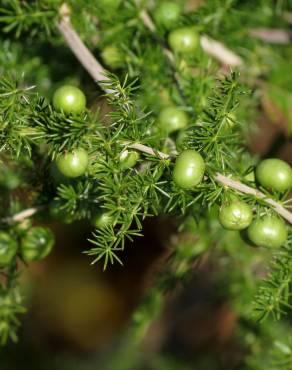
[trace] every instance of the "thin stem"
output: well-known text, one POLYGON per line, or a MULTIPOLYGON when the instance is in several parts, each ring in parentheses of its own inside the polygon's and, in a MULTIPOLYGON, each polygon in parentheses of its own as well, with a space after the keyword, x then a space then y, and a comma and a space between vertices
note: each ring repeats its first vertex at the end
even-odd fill
POLYGON ((145 9, 140 13, 140 17, 144 24, 151 32, 155 33, 156 31, 156 27, 152 20, 150 16, 146 11, 145 9))
MULTIPOLYGON (((265 194, 256 189, 250 187, 238 181, 231 179, 231 178, 220 173, 216 173, 214 179, 219 183, 227 187, 237 190, 242 193, 247 194, 253 195, 258 199, 263 200, 267 204, 273 208, 274 210, 291 224, 292 224, 292 213, 290 212, 279 203, 272 199, 267 197, 265 194)), ((171 159, 171 156, 165 153, 160 152, 153 149, 142 144, 137 143, 129 144, 127 141, 126 145, 130 148, 152 155, 162 159, 171 159)))
POLYGON ((35 214, 41 210, 45 208, 44 204, 39 206, 33 207, 22 211, 10 217, 5 218, 0 220, 1 223, 13 224, 14 223, 19 222, 31 217, 35 214))
POLYGON ((291 43, 291 32, 287 31, 283 29, 269 28, 257 28, 255 29, 251 29, 249 32, 250 35, 263 41, 266 42, 274 44, 287 44, 291 43))
POLYGON ((257 198, 262 200, 269 205, 279 214, 291 224, 292 224, 292 213, 290 212, 280 204, 274 200, 270 198, 268 198, 265 194, 238 181, 232 179, 219 173, 218 172, 215 176, 215 180, 220 183, 228 187, 232 188, 241 192, 242 193, 253 195, 257 198))
POLYGON ((205 52, 206 53, 218 60, 221 64, 232 67, 239 67, 243 65, 243 60, 236 54, 231 50, 227 48, 224 44, 218 41, 211 39, 209 36, 203 35, 201 36, 200 37, 200 43, 202 48, 205 52))
POLYGON ((69 11, 66 5, 63 5, 60 10, 61 19, 57 25, 58 29, 63 36, 66 42, 71 50, 79 61, 91 76, 107 94, 112 92, 112 90, 105 88, 102 82, 109 80, 106 69, 101 65, 90 51, 85 45, 73 27, 70 20, 69 11))
POLYGON ((127 145, 128 148, 134 149, 157 157, 163 159, 171 159, 171 157, 169 155, 162 152, 158 151, 155 150, 150 147, 143 145, 144 144, 134 143, 132 144, 128 142, 124 142, 123 144, 127 145))

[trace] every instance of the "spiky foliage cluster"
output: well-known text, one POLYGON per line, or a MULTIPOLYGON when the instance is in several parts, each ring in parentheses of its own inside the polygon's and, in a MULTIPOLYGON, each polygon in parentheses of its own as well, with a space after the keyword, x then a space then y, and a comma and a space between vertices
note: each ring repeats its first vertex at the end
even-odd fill
MULTIPOLYGON (((172 254, 164 270, 157 278, 157 282, 134 317, 134 330, 138 343, 150 323, 163 306, 161 296, 179 282, 184 281, 195 268, 197 259, 212 246, 217 246, 220 280, 234 303, 234 308, 243 322, 239 335, 241 341, 251 352, 265 343, 267 332, 270 343, 275 340, 278 359, 285 370, 291 366, 289 344, 284 344, 271 334, 281 335, 284 325, 287 333, 292 326, 287 322, 272 333, 270 317, 278 320, 291 309, 291 226, 289 237, 282 249, 273 257, 270 251, 251 252, 235 232, 225 232, 218 222, 218 207, 227 200, 237 197, 249 203, 259 217, 275 211, 264 202, 253 195, 246 195, 216 181, 218 171, 256 189, 258 185, 248 175, 253 171, 256 160, 244 148, 244 139, 253 129, 252 123, 262 86, 269 82, 269 75, 291 52, 291 48, 268 46, 249 36, 247 24, 251 29, 259 25, 288 27, 283 20, 284 2, 260 1, 255 6, 254 2, 227 1, 223 4, 220 0, 208 1, 197 10, 185 12, 171 29, 194 24, 199 35, 205 34, 223 42, 241 56, 244 64, 240 75, 236 72, 222 74, 219 63, 206 54, 202 48, 189 55, 165 55, 169 30, 156 23, 153 31, 141 19, 142 9, 154 15, 156 4, 126 0, 118 10, 108 4, 105 12, 103 1, 68 1, 66 8, 77 31, 96 56, 117 75, 109 74, 101 87, 111 91, 106 97, 110 112, 105 116, 93 107, 79 114, 66 114, 56 111, 51 103, 52 91, 60 84, 58 78, 63 60, 68 57, 70 66, 60 80, 83 84, 93 98, 99 89, 81 73, 78 81, 79 66, 70 55, 58 30, 58 25, 64 6, 60 1, 2 1, 0 10, 1 40, 4 46, 1 53, 0 109, 1 187, 1 227, 20 241, 23 231, 20 223, 8 222, 14 214, 24 209, 37 206, 47 207, 54 200, 59 202, 60 209, 73 221, 84 219, 89 221, 97 211, 107 212, 112 222, 103 228, 94 230, 86 252, 93 262, 101 263, 104 268, 115 262, 122 263, 126 241, 142 235, 143 221, 146 217, 168 214, 175 219, 181 233, 188 232, 176 239, 172 254), (206 163, 206 175, 202 183, 192 190, 182 190, 171 180, 175 155, 185 149, 195 149, 203 156, 206 163), (56 172, 55 160, 60 155, 80 147, 87 150, 90 162, 85 175, 74 179, 68 179, 56 172), (158 129, 157 120, 160 110, 174 104, 187 113, 190 125, 185 132, 167 135, 158 129), (133 168, 122 168, 121 153, 135 150, 141 149, 139 160, 133 168), (263 283, 254 268, 254 252, 264 268, 270 264, 271 270, 263 283), (107 47, 114 48, 116 55, 112 64, 105 51, 107 47), (261 321, 266 320, 258 334, 254 316, 261 321), (46 47, 56 56, 54 60, 46 53, 46 47), (24 45, 30 45, 30 50, 25 50, 24 45), (159 151, 169 154, 162 157, 159 151)), ((0 299, 0 332, 3 343, 10 337, 15 340, 16 314, 22 311, 17 286, 17 265, 15 260, 12 267, 3 270, 5 276, 0 299)), ((255 351, 247 362, 247 369, 256 369, 265 364, 262 354, 255 351)), ((266 194, 283 204, 289 203, 288 194, 266 194)))

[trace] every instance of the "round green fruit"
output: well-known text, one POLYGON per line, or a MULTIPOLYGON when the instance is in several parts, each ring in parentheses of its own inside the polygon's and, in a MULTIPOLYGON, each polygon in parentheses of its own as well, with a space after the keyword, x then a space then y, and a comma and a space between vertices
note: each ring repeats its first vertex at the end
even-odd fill
POLYGON ((51 251, 53 247, 55 240, 54 235, 50 229, 43 227, 32 227, 26 234, 22 239, 20 248, 21 254, 24 260, 28 262, 33 261, 40 260, 46 257, 51 251))
POLYGON ((285 162, 279 159, 266 159, 259 164, 256 169, 256 178, 262 186, 275 191, 283 192, 292 188, 292 170, 290 166, 285 162))
POLYGON ((173 31, 169 34, 168 41, 169 44, 171 48, 175 53, 188 54, 193 53, 198 48, 199 44, 199 38, 198 34, 193 27, 184 27, 173 31))
POLYGON ((230 230, 242 230, 246 228, 251 224, 253 216, 252 210, 250 206, 246 203, 242 201, 238 200, 234 200, 229 203, 225 204, 221 206, 219 214, 219 220, 221 224, 225 229, 230 230))
POLYGON ((158 124, 162 131, 166 132, 168 134, 184 128, 188 125, 188 117, 186 113, 182 110, 176 107, 165 107, 160 113, 158 119, 158 124))
POLYGON ((81 113, 85 109, 86 103, 86 99, 84 94, 79 88, 69 85, 64 85, 56 90, 53 97, 53 103, 54 107, 58 110, 63 111, 68 114, 72 113, 77 114, 81 113))
POLYGON ((247 235, 251 242, 258 246, 269 248, 278 248, 284 244, 287 238, 287 229, 285 224, 282 219, 275 216, 266 215, 253 221, 247 230, 247 235))
POLYGON ((163 26, 168 29, 169 28, 178 21, 181 15, 181 13, 182 9, 180 5, 174 2, 166 1, 161 3, 157 6, 157 7, 154 12, 154 18, 157 23, 158 24, 163 26))
POLYGON ((79 148, 70 153, 66 153, 62 155, 61 155, 57 158, 56 163, 57 167, 62 174, 67 177, 72 178, 78 177, 84 174, 87 168, 88 164, 89 161, 87 152, 83 149, 79 148))
POLYGON ((95 227, 101 229, 112 224, 113 220, 113 219, 109 212, 102 210, 97 210, 93 215, 91 220, 91 224, 95 227))
POLYGON ((138 152, 136 151, 130 151, 126 149, 120 155, 120 166, 122 170, 131 168, 135 166, 140 156, 138 152))
POLYGON ((2 231, 0 231, 0 267, 5 267, 9 266, 16 255, 18 247, 17 241, 13 238, 6 232, 2 231))
POLYGON ((105 64, 114 69, 114 68, 118 68, 123 66, 123 62, 121 53, 117 47, 112 45, 107 45, 103 50, 101 54, 102 58, 105 63, 105 64))
POLYGON ((175 163, 173 174, 173 179, 176 185, 184 189, 190 189, 196 186, 202 181, 205 170, 205 163, 202 157, 197 151, 193 150, 184 150, 178 157, 175 163))

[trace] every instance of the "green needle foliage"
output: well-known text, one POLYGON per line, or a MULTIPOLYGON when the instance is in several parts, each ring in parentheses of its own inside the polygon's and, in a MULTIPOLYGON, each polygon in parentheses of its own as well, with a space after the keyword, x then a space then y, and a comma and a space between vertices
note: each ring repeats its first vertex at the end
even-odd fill
MULTIPOLYGON (((279 320, 283 314, 285 314, 288 310, 292 308, 292 294, 291 290, 292 274, 292 261, 291 248, 283 248, 274 258, 272 262, 271 271, 266 280, 260 286, 257 294, 255 298, 255 310, 258 320, 261 321, 265 320, 268 316, 272 315, 274 319, 279 320)), ((291 245, 291 239, 289 244, 291 245)))
MULTIPOLYGON (((151 27, 141 18, 142 10, 154 15, 158 2, 126 1, 117 9, 109 5, 105 10, 101 1, 71 0, 66 6, 57 0, 38 1, 2 0, 0 10, 1 73, 0 84, 0 227, 19 243, 21 239, 20 222, 14 215, 26 209, 37 211, 39 206, 46 209, 53 200, 61 203, 60 210, 69 216, 70 221, 91 220, 97 213, 105 212, 110 222, 103 227, 94 229, 85 252, 92 262, 109 269, 113 263, 123 264, 123 251, 128 243, 143 235, 143 222, 147 217, 166 216, 177 225, 173 233, 178 235, 171 256, 135 314, 130 336, 134 333, 138 345, 151 323, 163 309, 163 295, 180 283, 187 284, 199 258, 206 252, 214 254, 218 263, 219 285, 232 301, 239 320, 240 342, 249 349, 250 356, 246 363, 247 369, 264 368, 265 362, 254 349, 263 346, 266 333, 271 333, 273 320, 287 323, 286 333, 290 330, 292 270, 291 247, 291 227, 287 221, 288 239, 276 253, 259 248, 252 250, 248 241, 240 239, 238 233, 223 230, 218 221, 218 208, 236 197, 252 206, 255 218, 277 213, 265 199, 261 199, 256 192, 260 186, 252 177, 257 160, 245 147, 246 137, 255 130, 254 120, 268 75, 291 54, 291 46, 267 45, 249 35, 248 29, 260 26, 289 28, 283 19, 283 12, 292 11, 285 1, 275 1, 207 1, 195 11, 184 12, 171 29, 194 25, 198 36, 206 35, 224 43, 240 56, 243 62, 240 73, 237 69, 222 73, 220 62, 209 56, 201 45, 192 55, 172 54, 168 47, 168 31, 158 24, 151 27), (73 57, 67 74, 60 79, 58 72, 69 52, 57 27, 65 10, 80 37, 98 59, 111 69, 99 87, 91 82, 73 57), (192 189, 184 190, 173 181, 175 159, 184 149, 194 149, 203 157, 206 169, 202 182, 192 189), (81 85, 88 94, 89 108, 78 114, 66 114, 55 109, 51 101, 53 91, 63 83, 81 85), (80 148, 87 151, 89 162, 84 174, 75 178, 66 178, 56 166, 55 159, 80 148), (189 126, 182 132, 168 134, 160 130, 157 121, 160 111, 168 106, 176 106, 188 115, 189 126), (218 173, 250 187, 254 191, 247 194, 217 180, 218 173), (130 168, 121 166, 121 155, 125 150, 141 152, 137 162, 130 168), (108 91, 105 97, 109 113, 105 114, 93 105, 101 89, 108 91), (257 258, 265 272, 270 265, 270 271, 264 279, 252 267, 257 258), (115 64, 104 59, 106 46, 115 49, 115 64), (255 338, 252 343, 245 338, 255 338), (17 195, 24 192, 25 198, 17 195)), ((3 344, 10 338, 16 341, 17 315, 24 311, 19 293, 18 265, 21 258, 19 249, 11 266, 1 268, 5 277, 0 292, 0 337, 3 344)), ((283 369, 291 369, 290 346, 281 342, 283 324, 278 323, 274 335, 267 335, 276 346, 276 354, 283 369)), ((260 189, 268 198, 288 207, 291 202, 289 194, 275 193, 260 189)))
POLYGON ((0 301, 0 341, 1 345, 5 345, 9 339, 16 343, 18 338, 17 333, 20 322, 18 318, 18 315, 25 312, 25 309, 22 304, 22 297, 19 291, 16 268, 16 266, 12 266, 8 272, 7 281, 7 285, 1 284, 0 289, 1 296, 0 301))

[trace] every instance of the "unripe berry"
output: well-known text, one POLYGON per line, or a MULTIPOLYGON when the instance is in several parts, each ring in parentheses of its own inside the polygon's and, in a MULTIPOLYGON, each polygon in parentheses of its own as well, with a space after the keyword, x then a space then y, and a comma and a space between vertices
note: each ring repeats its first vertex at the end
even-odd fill
POLYGON ((190 54, 195 52, 199 45, 199 37, 197 33, 193 27, 183 27, 173 31, 169 34, 168 41, 171 48, 175 53, 184 54, 190 54))
POLYGON ((284 244, 287 238, 287 229, 285 224, 282 219, 275 216, 266 215, 261 218, 254 220, 247 230, 247 234, 249 238, 255 245, 264 247, 269 248, 278 248, 284 244))
POLYGON ((264 160, 257 166, 256 171, 256 177, 259 183, 266 188, 281 192, 283 192, 292 188, 292 170, 290 166, 285 162, 279 159, 273 158, 264 160))
POLYGON ((89 161, 87 152, 84 149, 80 148, 76 149, 70 153, 70 152, 64 154, 57 157, 56 164, 60 172, 67 177, 72 178, 78 177, 84 174, 87 168, 88 164, 89 161))
POLYGON ((178 157, 175 163, 173 174, 173 179, 176 185, 184 189, 191 189, 198 185, 202 181, 205 169, 205 163, 202 157, 197 151, 193 150, 184 150, 178 157))
POLYGON ((63 111, 68 114, 72 113, 77 114, 81 113, 85 109, 86 103, 86 99, 84 94, 79 88, 69 85, 64 85, 56 90, 53 97, 53 103, 54 107, 58 110, 63 111))

